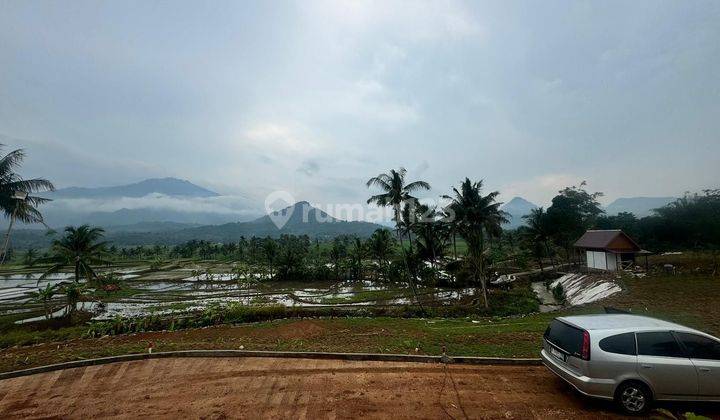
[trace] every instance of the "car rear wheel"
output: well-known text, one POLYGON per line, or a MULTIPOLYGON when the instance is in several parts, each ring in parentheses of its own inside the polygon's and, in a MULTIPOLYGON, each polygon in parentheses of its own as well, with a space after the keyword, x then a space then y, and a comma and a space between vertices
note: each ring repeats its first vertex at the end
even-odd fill
POLYGON ((652 401, 652 395, 648 387, 641 383, 637 382, 628 382, 621 385, 618 389, 616 395, 616 401, 622 410, 628 414, 637 415, 646 413, 650 408, 652 401))

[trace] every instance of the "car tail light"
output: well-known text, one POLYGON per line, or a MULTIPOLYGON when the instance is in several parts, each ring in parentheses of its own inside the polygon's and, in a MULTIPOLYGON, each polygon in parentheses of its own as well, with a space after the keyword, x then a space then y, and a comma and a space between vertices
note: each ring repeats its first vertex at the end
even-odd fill
POLYGON ((583 340, 582 344, 581 355, 582 359, 586 360, 590 360, 590 339, 589 332, 587 331, 583 331, 583 340))

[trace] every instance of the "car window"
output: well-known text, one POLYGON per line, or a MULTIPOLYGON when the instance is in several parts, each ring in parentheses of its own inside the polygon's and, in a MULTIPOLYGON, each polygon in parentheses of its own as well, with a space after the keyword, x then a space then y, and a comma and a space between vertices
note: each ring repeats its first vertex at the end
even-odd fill
POLYGON ((583 331, 558 320, 553 320, 545 333, 545 338, 552 343, 571 354, 580 354, 583 340, 583 331))
POLYGON ((720 360, 720 342, 710 339, 706 337, 694 334, 681 332, 674 333, 687 349, 689 358, 703 359, 720 360))
POLYGON ((685 357, 678 343, 670 332, 645 332, 641 333, 637 333, 637 348, 639 356, 640 355, 671 357, 685 357))
POLYGON ((637 355, 636 348, 635 333, 624 333, 604 338, 605 339, 600 340, 599 345, 602 350, 611 353, 630 355, 637 355))

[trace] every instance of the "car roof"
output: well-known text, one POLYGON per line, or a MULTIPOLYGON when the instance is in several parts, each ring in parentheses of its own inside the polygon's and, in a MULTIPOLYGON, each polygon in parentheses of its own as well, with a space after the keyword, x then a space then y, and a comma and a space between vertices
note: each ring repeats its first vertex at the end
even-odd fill
POLYGON ((695 332, 699 331, 677 324, 650 317, 628 314, 596 314, 592 315, 587 315, 560 317, 557 319, 582 329, 589 330, 630 330, 634 329, 659 330, 669 330, 695 332))

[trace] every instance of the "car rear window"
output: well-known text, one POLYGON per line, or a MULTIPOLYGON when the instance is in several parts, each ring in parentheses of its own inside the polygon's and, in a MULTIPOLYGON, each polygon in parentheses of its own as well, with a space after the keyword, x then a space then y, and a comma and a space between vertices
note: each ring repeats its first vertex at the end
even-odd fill
POLYGON ((720 342, 705 337, 690 333, 676 332, 675 334, 683 344, 687 350, 690 358, 701 359, 720 360, 720 342))
POLYGON ((669 332, 644 332, 642 333, 637 333, 638 354, 641 355, 669 357, 685 357, 679 345, 672 334, 669 332))
POLYGON ((611 353, 629 355, 637 355, 636 347, 635 334, 633 333, 624 333, 604 338, 605 339, 600 340, 599 345, 602 350, 611 353))
POLYGON ((545 333, 545 338, 550 342, 571 354, 579 355, 582 351, 583 335, 582 330, 564 323, 564 322, 557 320, 553 320, 545 333))

